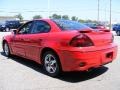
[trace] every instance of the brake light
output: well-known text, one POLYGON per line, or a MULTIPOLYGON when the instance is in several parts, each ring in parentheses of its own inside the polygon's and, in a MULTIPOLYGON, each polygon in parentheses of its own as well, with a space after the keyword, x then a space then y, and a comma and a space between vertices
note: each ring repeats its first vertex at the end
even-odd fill
POLYGON ((110 30, 106 29, 100 29, 100 31, 106 32, 110 32, 110 30))
POLYGON ((84 34, 81 34, 75 37, 71 40, 70 45, 74 47, 84 47, 93 46, 94 45, 90 38, 84 34))

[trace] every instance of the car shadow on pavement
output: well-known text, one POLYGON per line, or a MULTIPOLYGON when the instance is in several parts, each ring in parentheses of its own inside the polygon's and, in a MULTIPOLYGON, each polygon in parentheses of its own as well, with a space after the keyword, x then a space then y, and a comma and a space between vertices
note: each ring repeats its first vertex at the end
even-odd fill
POLYGON ((108 67, 103 66, 101 67, 100 67, 96 69, 94 69, 88 72, 87 71, 85 72, 69 72, 63 73, 60 77, 59 75, 58 79, 62 79, 61 80, 69 82, 74 83, 85 81, 91 79, 92 79, 101 75, 105 73, 106 71, 107 73, 108 67))
MULTIPOLYGON (((108 69, 108 67, 102 66, 102 67, 95 69, 91 70, 93 71, 87 72, 65 72, 60 75, 57 77, 55 78, 57 79, 68 82, 73 83, 75 83, 85 81, 91 79, 92 79, 101 75, 105 73, 108 69)), ((19 63, 31 68, 32 69, 45 75, 46 75, 46 74, 41 65, 37 64, 37 63, 30 60, 26 59, 16 56, 13 56, 9 57, 9 58, 19 63)), ((1 55, 5 56, 3 52, 1 52, 1 55)))

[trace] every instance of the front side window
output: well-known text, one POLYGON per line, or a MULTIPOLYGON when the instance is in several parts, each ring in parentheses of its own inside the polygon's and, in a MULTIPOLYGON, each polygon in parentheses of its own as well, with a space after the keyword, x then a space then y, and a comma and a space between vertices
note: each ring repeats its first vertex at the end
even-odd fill
POLYGON ((47 22, 43 21, 35 21, 33 26, 32 33, 46 33, 50 31, 50 26, 47 22))
POLYGON ((31 31, 32 26, 32 22, 28 22, 28 23, 22 26, 19 30, 19 34, 29 34, 31 31))

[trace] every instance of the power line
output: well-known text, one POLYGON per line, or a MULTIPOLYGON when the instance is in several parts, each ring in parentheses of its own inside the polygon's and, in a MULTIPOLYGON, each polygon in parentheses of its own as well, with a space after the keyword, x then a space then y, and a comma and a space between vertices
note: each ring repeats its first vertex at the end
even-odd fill
POLYGON ((98 0, 98 15, 97 20, 99 23, 99 18, 100 6, 100 0, 98 0))
MULTIPOLYGON (((1 13, 27 13, 40 12, 45 12, 45 13, 49 11, 43 11, 41 10, 42 11, 37 10, 39 11, 35 10, 30 11, 32 10, 28 11, 30 10, 26 11, 10 11, 0 10, 1 13)), ((58 11, 56 10, 54 11, 55 10, 49 12, 76 12, 76 10, 63 10, 65 11, 60 10, 58 11)), ((111 10, 111 13, 114 14, 115 13, 116 14, 120 14, 120 11, 111 10)), ((99 13, 100 11, 104 12, 108 12, 109 14, 110 10, 99 9, 99 13)), ((90 9, 92 10, 88 9, 89 13, 90 12, 94 11, 97 12, 97 10, 90 9)), ((83 10, 82 12, 87 12, 87 10, 83 10)))

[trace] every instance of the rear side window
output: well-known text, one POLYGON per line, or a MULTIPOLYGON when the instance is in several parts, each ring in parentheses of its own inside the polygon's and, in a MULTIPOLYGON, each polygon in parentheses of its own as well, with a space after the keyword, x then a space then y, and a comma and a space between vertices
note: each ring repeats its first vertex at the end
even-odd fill
POLYGON ((80 23, 76 21, 64 20, 53 20, 57 25, 60 29, 61 27, 61 30, 80 30, 89 28, 89 27, 80 23))
POLYGON ((50 26, 47 22, 43 21, 34 21, 33 30, 32 28, 32 33, 46 33, 50 31, 50 26))

